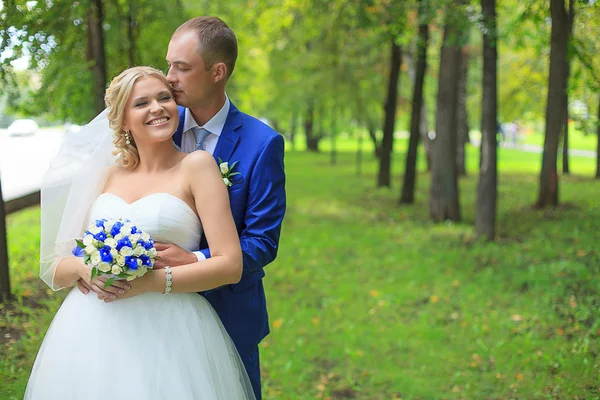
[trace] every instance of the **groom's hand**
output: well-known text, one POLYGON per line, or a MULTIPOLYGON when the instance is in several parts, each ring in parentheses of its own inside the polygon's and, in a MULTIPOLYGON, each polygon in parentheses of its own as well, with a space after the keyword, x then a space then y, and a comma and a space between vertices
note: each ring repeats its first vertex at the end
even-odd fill
POLYGON ((174 267, 184 265, 195 263, 198 259, 195 254, 173 244, 161 243, 156 242, 154 245, 157 251, 157 258, 154 265, 154 269, 160 269, 166 266, 174 267))

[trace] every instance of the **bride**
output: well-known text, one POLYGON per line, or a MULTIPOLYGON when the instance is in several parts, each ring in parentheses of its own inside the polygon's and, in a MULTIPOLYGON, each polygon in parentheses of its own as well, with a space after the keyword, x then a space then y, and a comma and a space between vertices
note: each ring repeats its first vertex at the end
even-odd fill
POLYGON ((80 257, 73 257, 71 252, 89 224, 100 219, 129 219, 156 241, 169 242, 191 251, 195 250, 204 230, 213 257, 200 263, 149 271, 146 275, 129 282, 118 282, 105 290, 105 300, 83 295, 77 288, 70 291, 52 322, 37 356, 26 390, 25 399, 37 400, 70 399, 217 399, 221 400, 254 399, 252 388, 240 358, 214 310, 197 292, 240 281, 242 270, 242 257, 239 240, 229 206, 227 189, 212 156, 200 150, 187 155, 175 149, 171 138, 178 125, 178 109, 162 72, 149 67, 134 67, 124 71, 111 82, 105 97, 107 110, 79 132, 65 139, 43 182, 42 203, 41 278, 55 290, 74 286, 79 279, 102 289, 104 280, 97 277, 91 280, 91 272, 80 257), (167 277, 172 283, 171 290, 167 290, 167 277))

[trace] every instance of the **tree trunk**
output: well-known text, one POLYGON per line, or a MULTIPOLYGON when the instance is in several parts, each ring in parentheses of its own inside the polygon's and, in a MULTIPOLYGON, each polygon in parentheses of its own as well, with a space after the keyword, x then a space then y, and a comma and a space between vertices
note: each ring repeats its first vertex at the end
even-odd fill
POLYGON ((129 66, 131 67, 136 65, 135 56, 135 43, 136 43, 134 30, 137 24, 137 23, 134 19, 134 9, 133 0, 130 0, 129 3, 127 19, 127 28, 128 48, 128 52, 129 66))
POLYGON ((598 96, 598 109, 597 130, 597 163, 596 178, 600 180, 600 93, 598 96))
POLYGON ((307 150, 315 152, 319 152, 318 145, 318 135, 314 131, 314 125, 315 109, 314 104, 310 101, 308 108, 306 117, 304 125, 306 140, 306 146, 307 150))
POLYGON ((564 117, 566 82, 566 62, 568 42, 568 18, 564 0, 551 0, 550 5, 552 22, 549 82, 546 115, 546 127, 539 193, 536 207, 541 208, 549 206, 557 206, 559 202, 559 184, 557 170, 557 155, 559 138, 565 122, 564 117))
MULTIPOLYGON (((565 92, 565 107, 564 114, 565 122, 563 128, 563 143, 562 166, 562 172, 567 175, 570 174, 569 165, 569 154, 568 156, 569 148, 569 127, 568 122, 569 118, 568 103, 568 94, 569 93, 565 92)), ((567 64, 567 72, 569 68, 567 64)))
POLYGON ((427 109, 427 105, 423 97, 423 101, 421 113, 421 121, 420 134, 423 141, 426 158, 427 172, 431 172, 432 156, 432 141, 429 137, 429 131, 427 109))
POLYGON ((387 97, 384 109, 385 113, 382 144, 381 143, 379 158, 380 164, 377 187, 390 187, 391 181, 391 160, 393 148, 395 121, 396 107, 397 102, 399 74, 401 65, 401 47, 395 43, 395 36, 391 40, 390 74, 388 85, 387 97))
POLYGON ((377 136, 376 132, 377 132, 375 123, 370 119, 368 119, 367 122, 367 129, 374 146, 374 154, 377 159, 379 159, 380 155, 380 144, 377 138, 377 136))
MULTIPOLYGON (((460 214, 458 184, 458 176, 456 168, 457 137, 456 126, 458 88, 462 42, 464 36, 463 19, 455 15, 449 15, 456 9, 448 7, 446 11, 446 21, 444 29, 444 36, 440 59, 439 78, 436 113, 436 137, 433 144, 430 199, 430 216, 437 223, 445 220, 460 221, 460 214)), ((462 10, 462 4, 458 5, 462 10)))
POLYGON ((467 50, 464 46, 461 51, 459 70, 458 92, 457 105, 457 173, 461 176, 466 176, 465 146, 468 141, 468 130, 467 97, 468 58, 467 50))
POLYGON ((562 166, 563 174, 570 174, 569 165, 569 113, 568 88, 570 72, 570 66, 571 58, 569 49, 572 36, 575 12, 574 5, 574 0, 569 0, 568 21, 568 33, 567 46, 566 68, 566 79, 565 102, 565 108, 564 112, 565 116, 565 120, 563 140, 563 149, 562 166))
POLYGON ((427 50, 429 38, 429 34, 428 25, 425 19, 425 12, 426 0, 419 0, 419 17, 421 21, 419 25, 419 35, 417 41, 417 49, 416 72, 413 89, 413 95, 411 119, 409 145, 406 158, 406 163, 400 203, 413 204, 416 185, 416 169, 419 139, 421 135, 421 125, 423 106, 423 91, 424 81, 427 65, 427 50))
POLYGON ((2 194, 1 181, 0 182, 0 301, 5 301, 10 299, 11 293, 9 274, 8 252, 7 243, 6 215, 5 211, 5 207, 2 194))
POLYGON ((94 89, 95 107, 98 114, 105 109, 104 97, 106 86, 106 62, 104 46, 103 26, 103 13, 102 0, 92 0, 89 5, 87 16, 87 36, 88 40, 87 55, 87 61, 90 63, 94 82, 94 89))
POLYGON ((480 173, 477 191, 476 232, 478 237, 484 237, 489 240, 493 239, 495 235, 496 209, 497 199, 497 141, 496 137, 497 131, 497 57, 496 0, 481 0, 485 28, 483 42, 483 72, 481 132, 482 130, 480 173))

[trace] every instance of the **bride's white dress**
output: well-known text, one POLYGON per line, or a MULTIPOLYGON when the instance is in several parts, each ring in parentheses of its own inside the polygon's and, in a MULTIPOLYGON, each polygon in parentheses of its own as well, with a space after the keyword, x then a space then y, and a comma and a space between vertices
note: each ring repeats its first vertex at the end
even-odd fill
MULTIPOLYGON (((205 298, 195 293, 161 295, 157 293, 150 293, 106 304, 92 293, 85 296, 75 287, 66 298, 52 322, 37 356, 24 399, 40 400, 95 399, 159 400, 216 399, 223 400, 254 399, 250 383, 238 354, 215 312, 205 298)), ((197 248, 202 231, 202 226, 197 216, 183 200, 166 193, 154 193, 129 204, 116 195, 105 193, 97 198, 91 213, 91 221, 103 218, 128 218, 157 241, 173 243, 191 251, 197 248)))

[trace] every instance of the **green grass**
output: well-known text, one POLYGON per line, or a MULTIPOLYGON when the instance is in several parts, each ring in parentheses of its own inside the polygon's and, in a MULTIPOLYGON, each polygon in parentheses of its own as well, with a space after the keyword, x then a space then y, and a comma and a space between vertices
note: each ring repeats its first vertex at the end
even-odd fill
MULTIPOLYGON (((598 376, 600 368, 600 255, 597 244, 600 237, 600 209, 597 200, 599 182, 592 179, 596 160, 572 157, 574 175, 560 179, 561 207, 551 210, 533 210, 530 206, 535 201, 541 155, 500 149, 498 237, 493 243, 478 242, 474 236, 477 149, 468 148, 470 176, 460 180, 463 223, 432 224, 428 219, 428 175, 419 173, 416 205, 398 206, 403 156, 395 154, 393 189, 374 188, 376 165, 370 152, 365 153, 362 176, 356 176, 355 153, 339 152, 337 166, 329 164, 329 154, 287 153, 288 206, 278 259, 266 268, 265 278, 272 332, 263 342, 261 353, 265 399, 600 399, 598 376)), ((14 291, 20 302, 11 307, 14 316, 0 315, 0 330, 9 327, 24 334, 17 342, 4 346, 0 363, 0 399, 21 398, 37 348, 62 296, 46 297, 47 291, 36 277, 39 210, 31 209, 9 216, 9 243, 14 291)), ((405 148, 400 140, 396 150, 405 148)))
MULTIPOLYGON (((598 136, 594 134, 583 135, 583 133, 572 126, 569 126, 569 145, 570 149, 596 151, 597 149, 598 136)), ((535 132, 523 137, 522 143, 531 144, 540 146, 544 145, 544 132, 535 132)))

